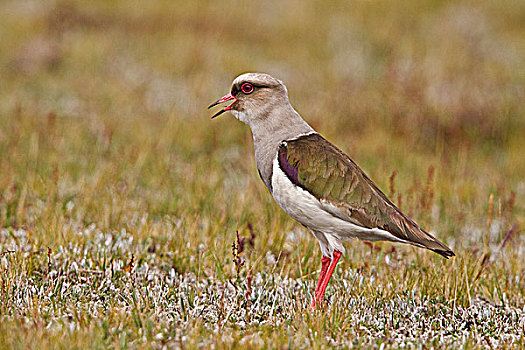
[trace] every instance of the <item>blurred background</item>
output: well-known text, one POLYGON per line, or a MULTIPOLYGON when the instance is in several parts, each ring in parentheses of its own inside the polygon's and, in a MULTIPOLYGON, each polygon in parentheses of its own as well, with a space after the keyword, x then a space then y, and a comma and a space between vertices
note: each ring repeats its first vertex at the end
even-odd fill
POLYGON ((233 348, 240 344, 271 348, 280 343, 299 348, 391 346, 395 348, 423 342, 425 347, 470 346, 504 347, 523 339, 525 180, 525 2, 512 0, 486 1, 443 1, 439 0, 351 1, 202 1, 0 0, 0 317, 0 348, 125 348, 203 346, 233 348), (278 208, 257 175, 250 130, 227 113, 212 121, 207 106, 229 92, 232 80, 244 72, 266 72, 284 81, 295 109, 324 136, 350 155, 401 209, 452 248, 458 256, 447 261, 430 252, 403 245, 348 243, 347 253, 329 287, 330 312, 309 317, 308 307, 319 267, 320 251, 316 240, 278 208))
MULTIPOLYGON (((525 186, 525 89, 525 3, 521 1, 314 1, 56 1, 18 0, 0 2, 0 215, 1 227, 26 227, 33 232, 31 243, 40 246, 70 242, 68 234, 93 224, 107 233, 125 228, 143 240, 158 236, 174 244, 165 249, 176 249, 181 241, 192 247, 213 247, 218 259, 228 257, 235 230, 246 230, 246 223, 253 224, 274 251, 304 249, 287 232, 301 231, 280 212, 257 177, 249 129, 227 114, 211 121, 207 105, 229 92, 231 81, 239 74, 252 71, 269 73, 286 82, 292 104, 316 129, 352 156, 398 205, 453 246, 500 242, 509 228, 523 223, 525 186)), ((269 249, 260 242, 261 254, 269 249)), ((181 262, 180 270, 192 269, 181 262)), ((311 249, 317 245, 307 238, 311 249)))

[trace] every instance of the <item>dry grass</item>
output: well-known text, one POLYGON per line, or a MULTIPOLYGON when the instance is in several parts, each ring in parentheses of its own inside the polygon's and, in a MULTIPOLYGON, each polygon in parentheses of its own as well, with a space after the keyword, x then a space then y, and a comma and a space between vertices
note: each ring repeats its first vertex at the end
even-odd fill
POLYGON ((359 1, 334 3, 306 1, 244 3, 192 2, 3 1, 0 10, 0 348, 229 348, 243 346, 252 348, 409 347, 509 348, 525 346, 525 240, 522 231, 525 224, 525 107, 525 48, 524 7, 520 2, 359 1), (206 105, 227 92, 232 78, 245 71, 264 71, 284 79, 297 110, 329 139, 348 152, 407 213, 450 245, 458 256, 449 260, 408 246, 352 243, 329 288, 327 308, 311 313, 308 308, 321 256, 316 241, 277 207, 256 175, 249 130, 228 115, 210 122, 206 105))

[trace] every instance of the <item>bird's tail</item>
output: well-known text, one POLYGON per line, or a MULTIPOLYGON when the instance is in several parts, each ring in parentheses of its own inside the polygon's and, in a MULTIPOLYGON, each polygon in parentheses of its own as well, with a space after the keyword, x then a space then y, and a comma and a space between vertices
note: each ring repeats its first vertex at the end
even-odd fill
POLYGON ((439 254, 448 259, 450 257, 455 256, 454 252, 447 246, 430 234, 426 232, 421 229, 428 237, 428 241, 422 242, 422 244, 425 248, 430 250, 438 254, 439 254))
POLYGON ((396 210, 391 217, 392 221, 382 227, 404 242, 419 247, 428 249, 448 259, 450 257, 455 256, 454 252, 447 246, 432 235, 421 228, 413 221, 407 217, 398 209, 394 207, 396 210))
POLYGON ((402 236, 404 236, 406 243, 414 245, 420 247, 428 249, 448 259, 450 257, 455 256, 454 252, 447 246, 440 241, 435 237, 429 233, 422 229, 415 223, 411 222, 411 225, 403 225, 405 229, 402 236))

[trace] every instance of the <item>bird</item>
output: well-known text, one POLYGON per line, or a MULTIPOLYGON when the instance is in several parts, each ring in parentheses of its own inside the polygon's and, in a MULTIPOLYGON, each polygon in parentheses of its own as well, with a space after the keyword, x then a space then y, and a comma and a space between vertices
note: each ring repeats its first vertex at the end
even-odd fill
POLYGON ((313 129, 299 114, 290 103, 287 89, 283 82, 266 73, 245 73, 234 79, 229 93, 210 105, 208 109, 226 102, 231 102, 212 116, 212 119, 228 111, 237 119, 250 127, 252 133, 255 159, 259 175, 278 205, 292 218, 310 230, 318 241, 322 254, 319 278, 313 294, 311 306, 314 310, 318 304, 322 304, 328 284, 339 260, 346 251, 342 243, 356 238, 365 241, 387 241, 403 243, 430 250, 448 259, 455 255, 451 249, 423 229, 398 208, 351 158, 313 129))

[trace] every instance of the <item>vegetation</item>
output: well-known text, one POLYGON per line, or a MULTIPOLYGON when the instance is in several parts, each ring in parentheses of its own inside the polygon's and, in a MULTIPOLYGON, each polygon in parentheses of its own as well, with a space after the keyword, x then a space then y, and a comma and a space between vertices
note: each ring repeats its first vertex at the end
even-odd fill
POLYGON ((525 179, 525 53, 524 2, 515 1, 458 2, 448 1, 298 1, 222 2, 212 1, 11 1, 0 4, 0 348, 233 348, 327 348, 331 347, 492 348, 525 347, 525 179), (409 246, 351 242, 328 287, 326 306, 313 312, 309 308, 320 264, 320 250, 314 238, 278 208, 257 175, 249 129, 227 114, 211 122, 206 106, 227 92, 233 78, 246 71, 262 71, 281 78, 288 86, 292 104, 317 130, 348 153, 404 211, 456 251, 452 260, 409 246))

